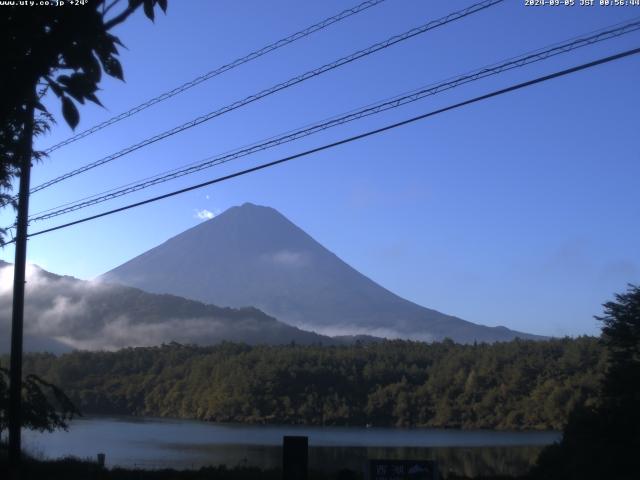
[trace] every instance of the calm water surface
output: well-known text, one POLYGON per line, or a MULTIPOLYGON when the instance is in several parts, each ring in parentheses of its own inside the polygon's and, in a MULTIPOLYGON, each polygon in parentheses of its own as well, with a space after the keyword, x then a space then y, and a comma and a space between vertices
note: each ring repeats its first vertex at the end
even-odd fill
POLYGON ((281 444, 283 435, 305 435, 309 437, 311 468, 330 470, 344 468, 359 469, 368 458, 438 459, 442 471, 468 475, 487 474, 523 474, 532 463, 543 446, 560 439, 559 432, 526 432, 468 431, 432 429, 408 429, 341 427, 264 426, 230 425, 194 421, 123 417, 90 417, 73 421, 69 432, 39 433, 24 431, 25 448, 34 454, 50 458, 69 456, 94 459, 98 452, 106 453, 107 465, 146 468, 197 468, 201 466, 224 464, 229 466, 248 465, 270 468, 278 467, 281 460, 281 444))

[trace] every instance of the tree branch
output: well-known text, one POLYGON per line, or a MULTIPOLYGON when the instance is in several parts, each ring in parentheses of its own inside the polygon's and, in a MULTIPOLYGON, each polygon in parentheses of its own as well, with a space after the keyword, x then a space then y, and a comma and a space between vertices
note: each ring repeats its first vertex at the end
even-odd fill
POLYGON ((103 19, 109 11, 121 1, 122 0, 113 0, 111 4, 107 6, 105 6, 106 4, 106 0, 105 1, 103 4, 103 19))
POLYGON ((138 7, 142 4, 142 0, 137 0, 128 6, 125 10, 115 17, 104 24, 105 30, 109 30, 123 22, 133 13, 137 10, 138 7))

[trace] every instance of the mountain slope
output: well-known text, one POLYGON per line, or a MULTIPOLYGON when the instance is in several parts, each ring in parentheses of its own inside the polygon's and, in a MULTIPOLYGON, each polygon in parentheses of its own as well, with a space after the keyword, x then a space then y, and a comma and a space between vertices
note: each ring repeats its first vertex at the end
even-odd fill
POLYGON ((488 327, 479 325, 414 304, 392 293, 358 272, 320 244, 274 209, 245 203, 184 232, 103 275, 102 280, 136 287, 153 293, 169 293, 209 303, 234 307, 254 306, 287 323, 325 334, 364 334, 425 340, 436 340, 448 337, 460 342, 511 340, 516 337, 535 338, 503 327, 488 327))
MULTIPOLYGON (((171 295, 157 295, 126 286, 83 281, 67 276, 59 276, 30 265, 27 271, 27 285, 25 311, 25 349, 33 351, 48 351, 59 353, 73 349, 113 349, 132 346, 150 346, 175 341, 181 343, 209 345, 225 340, 253 344, 284 344, 292 342, 303 344, 321 343, 330 344, 344 342, 301 330, 283 323, 254 308, 232 309, 213 306, 171 295)), ((0 261, 0 352, 8 352, 11 312, 11 280, 14 266, 0 261)))

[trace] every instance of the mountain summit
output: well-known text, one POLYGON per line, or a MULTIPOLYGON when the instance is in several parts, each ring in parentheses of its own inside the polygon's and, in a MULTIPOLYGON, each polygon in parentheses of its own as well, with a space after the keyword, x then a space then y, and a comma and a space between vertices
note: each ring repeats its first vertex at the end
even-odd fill
POLYGON ((289 324, 323 334, 338 335, 366 334, 385 337, 421 340, 438 340, 448 337, 459 342, 488 341, 505 341, 517 337, 530 339, 534 336, 510 330, 504 327, 485 327, 412 303, 385 289, 351 267, 274 209, 245 202, 174 237, 103 275, 100 280, 136 287, 152 293, 167 293, 211 304, 237 308, 253 306, 289 324))

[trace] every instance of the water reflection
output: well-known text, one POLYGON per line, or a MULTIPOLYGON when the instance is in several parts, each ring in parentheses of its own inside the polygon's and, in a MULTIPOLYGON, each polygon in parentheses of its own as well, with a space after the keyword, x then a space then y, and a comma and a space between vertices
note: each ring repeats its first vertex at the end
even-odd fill
MULTIPOLYGON (((309 458, 310 469, 332 472, 345 468, 361 472, 367 460, 372 458, 397 459, 436 460, 444 476, 452 474, 472 477, 482 475, 521 475, 526 473, 537 458, 542 446, 523 446, 505 447, 444 447, 432 448, 410 447, 310 447, 309 458)), ((185 452, 185 459, 190 457, 192 465, 223 464, 230 466, 258 466, 262 468, 280 468, 282 449, 274 446, 210 445, 176 446, 168 447, 185 452)), ((145 468, 157 468, 162 465, 149 465, 145 468)))
POLYGON ((534 461, 543 446, 559 439, 558 432, 513 432, 367 428, 223 425, 203 422, 159 419, 96 417, 74 421, 69 431, 39 434, 25 430, 25 444, 28 450, 42 457, 55 458, 70 456, 95 459, 97 452, 106 452, 107 466, 119 466, 151 469, 168 467, 181 469, 224 464, 230 467, 240 465, 264 468, 279 468, 282 456, 281 445, 283 435, 308 435, 310 444, 309 461, 313 470, 335 471, 345 468, 360 471, 368 458, 399 459, 436 459, 442 472, 468 476, 487 475, 517 475, 525 473, 534 461))

